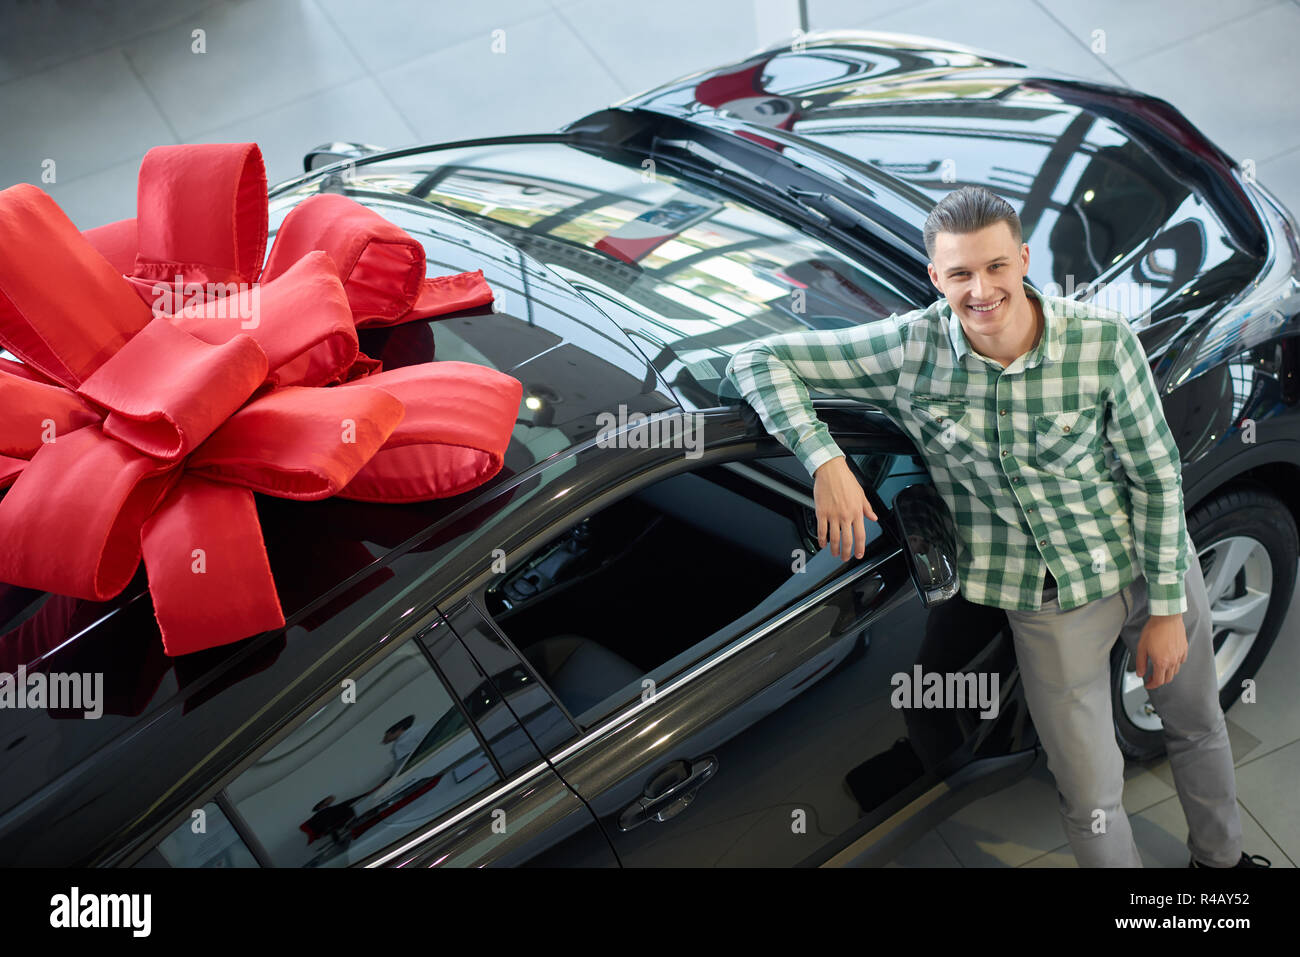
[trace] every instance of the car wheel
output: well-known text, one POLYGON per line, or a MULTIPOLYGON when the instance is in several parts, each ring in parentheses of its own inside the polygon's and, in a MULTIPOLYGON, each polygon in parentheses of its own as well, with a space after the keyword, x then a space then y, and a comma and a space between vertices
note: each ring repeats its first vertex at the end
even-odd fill
MULTIPOLYGON (((1226 712, 1242 692, 1242 682, 1254 676, 1274 642, 1290 605, 1300 549, 1296 525, 1287 507, 1272 494, 1255 488, 1240 487, 1223 492, 1202 504, 1187 516, 1188 534, 1197 550, 1211 608, 1212 638, 1221 708, 1226 712)), ((1135 658, 1120 638, 1111 652, 1112 704, 1118 745, 1127 759, 1138 761, 1152 760, 1166 753, 1161 721, 1150 701, 1142 679, 1135 674, 1135 658)))

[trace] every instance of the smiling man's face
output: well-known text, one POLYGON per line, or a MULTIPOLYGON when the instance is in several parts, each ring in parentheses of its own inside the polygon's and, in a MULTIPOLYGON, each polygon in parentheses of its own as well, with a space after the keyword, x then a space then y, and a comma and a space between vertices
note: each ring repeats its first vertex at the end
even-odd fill
POLYGON ((1029 303, 1022 284, 1028 268, 1029 252, 1027 243, 1017 246, 1008 224, 1000 221, 977 231, 966 233, 939 232, 934 236, 935 252, 928 269, 931 281, 947 299, 972 344, 987 354, 981 345, 1005 349, 1022 341, 1036 326, 1036 316, 1029 303))

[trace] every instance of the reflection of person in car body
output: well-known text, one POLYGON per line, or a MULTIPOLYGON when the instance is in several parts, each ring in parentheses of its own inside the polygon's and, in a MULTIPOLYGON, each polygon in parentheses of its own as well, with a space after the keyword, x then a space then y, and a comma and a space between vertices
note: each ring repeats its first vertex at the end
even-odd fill
POLYGON ((865 519, 878 520, 860 485, 809 400, 808 388, 862 399, 883 408, 913 438, 958 527, 958 564, 964 600, 1005 610, 1032 719, 1055 777, 1066 836, 1081 866, 1142 866, 1122 800, 1124 762, 1112 726, 1109 654, 1118 634, 1127 642, 1162 722, 1170 764, 1189 827, 1188 847, 1197 866, 1264 866, 1243 853, 1233 765, 1215 677, 1208 596, 1184 519, 1180 460, 1141 344, 1126 318, 1073 300, 1042 295, 1024 282, 1030 257, 1014 207, 986 189, 966 186, 937 203, 924 227, 931 282, 944 296, 925 308, 836 330, 783 333, 753 342, 734 355, 726 372, 772 434, 797 456, 813 478, 819 542, 844 559, 865 554, 865 519))
POLYGON ((421 742, 433 725, 426 723, 415 726, 415 716, 409 714, 388 728, 382 738, 382 743, 391 745, 392 766, 385 775, 385 781, 399 771, 403 763, 421 742))
POLYGON ((394 764, 389 774, 395 772, 418 743, 418 738, 412 734, 414 715, 409 714, 388 728, 382 738, 382 743, 391 745, 391 752, 394 764))
MULTIPOLYGON (((409 714, 387 728, 381 739, 381 744, 390 745, 390 762, 382 771, 374 785, 344 802, 342 806, 350 808, 358 801, 373 794, 394 778, 408 758, 431 728, 430 724, 415 725, 415 715, 409 714)), ((333 795, 316 806, 313 810, 318 812, 333 802, 333 795)))
POLYGON ((322 836, 329 835, 339 846, 345 846, 348 842, 347 827, 357 818, 352 806, 357 797, 341 803, 335 803, 335 796, 330 794, 313 806, 313 815, 298 827, 308 835, 309 845, 322 836))

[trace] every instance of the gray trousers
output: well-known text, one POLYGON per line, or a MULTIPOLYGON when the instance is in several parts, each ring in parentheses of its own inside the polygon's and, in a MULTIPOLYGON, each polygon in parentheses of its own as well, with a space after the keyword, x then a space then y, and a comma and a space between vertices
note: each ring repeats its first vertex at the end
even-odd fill
MULTIPOLYGON (((1145 579, 1140 576, 1120 592, 1062 612, 1053 587, 1046 590, 1040 611, 1007 610, 1028 707, 1055 779, 1065 834, 1080 867, 1142 867, 1122 801, 1124 760, 1114 737, 1109 654, 1118 634, 1134 654, 1149 612, 1145 579)), ((1183 615, 1189 654, 1171 681, 1148 692, 1161 719, 1168 759, 1189 830, 1187 845, 1196 861, 1214 866, 1235 866, 1240 859, 1242 838, 1232 756, 1215 676, 1208 597, 1194 549, 1185 578, 1188 607, 1183 615)))

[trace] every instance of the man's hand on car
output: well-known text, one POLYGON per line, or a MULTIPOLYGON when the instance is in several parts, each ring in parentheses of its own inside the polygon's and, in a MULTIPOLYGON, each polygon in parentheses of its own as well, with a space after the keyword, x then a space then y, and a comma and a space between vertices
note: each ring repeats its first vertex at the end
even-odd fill
POLYGON ((822 464, 814 473, 814 498, 817 521, 819 547, 825 547, 829 538, 832 552, 847 562, 852 552, 859 559, 864 556, 866 539, 864 515, 874 521, 878 521, 861 485, 850 470, 846 457, 841 455, 822 464))

